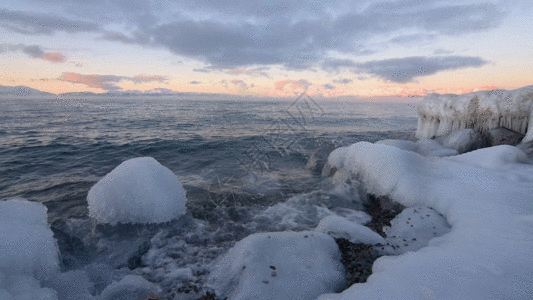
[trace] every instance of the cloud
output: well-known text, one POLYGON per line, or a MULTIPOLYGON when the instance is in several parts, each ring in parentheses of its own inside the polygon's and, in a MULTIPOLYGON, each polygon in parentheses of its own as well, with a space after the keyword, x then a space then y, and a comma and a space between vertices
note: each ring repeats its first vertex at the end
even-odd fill
POLYGON ((135 84, 139 84, 149 82, 163 82, 167 78, 164 76, 156 75, 150 76, 144 75, 140 75, 132 77, 111 75, 101 75, 95 74, 87 75, 75 73, 67 72, 63 72, 61 76, 57 79, 59 80, 74 83, 83 84, 89 87, 94 88, 98 88, 109 91, 119 91, 123 89, 117 85, 119 82, 126 81, 130 81, 135 84))
POLYGON ((231 80, 230 82, 236 87, 241 90, 246 90, 248 89, 248 85, 242 80, 231 80))
POLYGON ((334 90, 336 87, 330 84, 325 84, 324 83, 323 88, 329 90, 334 90))
POLYGON ((334 83, 343 84, 349 84, 353 82, 353 80, 351 79, 339 79, 337 80, 333 80, 334 83))
POLYGON ((128 79, 137 84, 149 82, 158 82, 162 83, 168 80, 168 77, 159 75, 139 75, 131 77, 128 79))
MULTIPOLYGON (((74 0, 67 2, 56 0, 40 0, 31 4, 35 7, 51 9, 70 18, 5 10, 0 11, 0 25, 8 30, 28 34, 51 34, 57 31, 63 31, 71 33, 92 31, 101 33, 100 39, 122 43, 164 48, 174 54, 204 63, 210 68, 232 72, 236 75, 267 76, 263 68, 269 66, 279 66, 286 70, 311 70, 329 58, 331 52, 353 56, 361 56, 384 51, 388 44, 412 45, 428 39, 485 31, 498 27, 506 16, 503 4, 486 3, 460 4, 434 0, 422 1, 358 1, 351 3, 338 0, 314 1, 251 0, 215 1, 204 0, 152 1, 145 0, 133 1, 122 0, 112 1, 97 0, 93 1, 74 0), (369 48, 370 41, 375 38, 388 41, 380 48, 369 48), (406 36, 405 32, 416 32, 406 36)), ((194 69, 198 72, 211 72, 205 69, 194 69)))
POLYGON ((196 85, 197 84, 201 84, 201 82, 197 81, 191 81, 190 84, 196 85))
POLYGON ((44 52, 39 46, 35 45, 26 46, 22 44, 12 45, 14 44, 0 44, 0 53, 6 52, 10 52, 21 51, 26 54, 33 58, 42 59, 54 63, 64 63, 67 59, 65 55, 59 52, 44 52))
POLYGON ((80 21, 73 21, 66 18, 41 14, 32 14, 20 11, 11 11, 3 8, 0 12, 0 27, 19 33, 33 35, 51 35, 57 31, 62 31, 70 33, 97 31, 98 29, 98 25, 92 22, 80 21))
POLYGON ((453 70, 472 67, 480 67, 487 64, 488 62, 478 57, 451 56, 445 57, 411 57, 396 59, 391 59, 365 62, 357 65, 357 71, 374 75, 388 82, 403 83, 412 81, 417 77, 428 76, 442 71, 453 70))
POLYGON ((296 81, 294 80, 288 80, 278 81, 274 83, 275 89, 278 90, 285 90, 288 88, 289 90, 294 91, 300 90, 307 91, 312 84, 313 83, 311 83, 304 79, 301 79, 296 81))
POLYGON ((429 76, 442 71, 453 70, 472 67, 480 67, 486 65, 488 62, 479 57, 454 56, 434 57, 418 57, 411 57, 381 60, 376 60, 363 63, 357 63, 351 60, 346 59, 340 60, 331 60, 324 63, 323 69, 330 72, 338 72, 344 68, 348 69, 357 74, 362 73, 370 74, 382 79, 387 82, 403 83, 410 82, 419 77, 429 76))

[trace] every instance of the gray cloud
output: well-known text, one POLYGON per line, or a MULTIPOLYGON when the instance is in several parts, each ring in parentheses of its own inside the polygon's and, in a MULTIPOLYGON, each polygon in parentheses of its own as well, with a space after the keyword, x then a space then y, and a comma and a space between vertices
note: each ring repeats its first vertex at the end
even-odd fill
POLYGON ((73 21, 68 19, 55 16, 32 14, 20 11, 13 11, 2 9, 0 12, 0 27, 19 33, 35 35, 50 35, 57 31, 62 31, 70 33, 94 31, 98 31, 98 27, 95 23, 82 21, 73 21))
POLYGON ((429 76, 442 71, 453 70, 472 67, 480 67, 488 63, 488 62, 478 57, 452 56, 446 56, 444 57, 411 57, 382 60, 376 60, 363 63, 358 63, 348 60, 328 61, 329 65, 324 67, 325 70, 333 70, 337 71, 342 68, 346 68, 355 73, 364 73, 374 75, 388 82, 403 83, 412 81, 418 77, 429 76))
POLYGON ((116 84, 123 81, 130 81, 136 84, 139 84, 149 82, 163 82, 168 78, 160 75, 141 75, 130 77, 125 76, 109 75, 102 75, 94 74, 88 75, 69 72, 63 72, 61 76, 57 79, 59 80, 74 83, 82 84, 92 88, 100 88, 104 90, 111 91, 119 91, 123 89, 116 84))
POLYGON ((201 82, 197 81, 191 81, 190 84, 196 85, 197 84, 201 84, 201 82))
POLYGON ((349 84, 353 82, 353 80, 351 79, 339 79, 337 80, 333 80, 334 83, 343 84, 349 84))
POLYGON ((334 90, 336 87, 330 84, 325 84, 324 83, 323 88, 329 90, 334 90))
POLYGON ((35 45, 25 46, 27 45, 19 44, 14 45, 12 44, 0 44, 0 53, 9 52, 21 51, 31 57, 45 60, 49 62, 56 63, 62 63, 66 62, 66 56, 59 52, 46 52, 42 50, 39 46, 35 45))
MULTIPOLYGON (((76 23, 59 29, 55 26, 59 21, 58 17, 40 16, 37 23, 49 24, 45 26, 36 26, 24 12, 13 12, 9 20, 1 22, 1 26, 20 32, 35 34, 50 34, 57 29, 70 32, 96 30, 108 24, 125 24, 123 30, 102 32, 101 39, 129 44, 137 44, 168 49, 172 53, 206 63, 211 69, 228 70, 245 67, 252 68, 279 65, 288 70, 309 70, 328 58, 329 51, 352 55, 368 55, 385 49, 368 48, 368 41, 373 37, 383 38, 390 43, 413 44, 442 35, 455 35, 492 29, 498 27, 505 16, 503 8, 495 4, 485 3, 465 5, 434 0, 422 1, 417 0, 397 1, 341 1, 337 0, 319 1, 250 0, 212 1, 208 0, 152 1, 144 0, 90 1, 74 0, 67 3, 59 0, 42 0, 36 2, 43 7, 51 5, 69 16, 76 16, 82 20, 97 20, 73 22, 68 19, 65 24, 76 23), (420 33, 409 35, 401 34, 407 31, 420 33), (209 16, 209 18, 198 18, 193 16, 209 16)), ((331 65, 331 70, 338 69, 341 65, 331 65)), ((205 69, 196 69, 197 72, 210 72, 205 69)))

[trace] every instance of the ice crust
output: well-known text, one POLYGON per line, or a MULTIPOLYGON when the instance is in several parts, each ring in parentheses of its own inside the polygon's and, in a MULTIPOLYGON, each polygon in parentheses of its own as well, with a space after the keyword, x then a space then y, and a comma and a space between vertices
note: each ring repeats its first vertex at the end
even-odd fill
POLYGON ((160 293, 161 289, 154 284, 149 282, 141 276, 135 275, 128 275, 123 278, 120 282, 112 284, 106 287, 100 296, 100 300, 145 300, 152 294, 160 293))
POLYGON ((251 299, 295 299, 313 299, 326 292, 332 292, 340 290, 344 284, 344 268, 340 262, 341 254, 338 247, 333 238, 324 233, 309 231, 297 232, 260 233, 251 235, 239 242, 225 255, 218 262, 214 267, 208 280, 208 284, 216 291, 217 296, 234 300, 251 299))
POLYGON ((350 221, 342 217, 338 216, 329 216, 322 219, 319 224, 315 230, 321 232, 323 232, 335 237, 340 238, 345 238, 353 243, 378 244, 376 243, 384 244, 386 243, 385 239, 375 232, 369 228, 359 224, 350 221))
MULTIPOLYGON (((408 251, 399 256, 383 256, 374 262, 373 273, 366 283, 354 285, 340 294, 325 294, 318 299, 526 299, 531 296, 533 277, 533 171, 533 166, 528 164, 523 152, 514 146, 494 146, 447 158, 427 157, 391 146, 360 142, 349 147, 344 164, 352 172, 361 178, 368 192, 378 195, 385 195, 398 202, 411 208, 430 207, 443 216, 451 227, 450 231, 439 237, 429 239, 428 245, 415 251, 408 251)), ((402 229, 390 229, 394 233, 406 235, 402 229)), ((414 225, 428 233, 426 224, 414 225)), ((440 229, 445 230, 446 225, 437 219, 432 220, 441 224, 440 229)), ((398 222, 405 221, 401 216, 398 222)))
POLYGON ((98 223, 107 223, 111 224, 122 223, 153 223, 166 222, 176 218, 185 213, 186 194, 184 188, 172 171, 158 163, 153 157, 141 157, 128 160, 119 165, 90 189, 87 197, 90 216, 96 219, 98 223))
POLYGON ((430 94, 418 103, 418 125, 416 137, 421 139, 445 135, 453 131, 466 128, 472 128, 478 131, 500 127, 504 127, 514 131, 526 134, 524 141, 533 141, 533 132, 527 129, 533 127, 533 121, 530 117, 533 113, 532 107, 533 101, 533 85, 518 89, 509 91, 497 90, 477 92, 461 95, 450 95, 430 94))

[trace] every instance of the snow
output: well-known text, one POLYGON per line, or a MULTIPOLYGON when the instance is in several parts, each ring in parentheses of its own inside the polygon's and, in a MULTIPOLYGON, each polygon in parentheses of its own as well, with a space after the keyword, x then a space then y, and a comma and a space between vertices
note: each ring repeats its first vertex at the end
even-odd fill
POLYGON ((346 219, 339 216, 328 216, 321 220, 319 224, 315 230, 326 233, 332 236, 336 237, 345 238, 353 243, 378 244, 376 243, 384 244, 386 243, 385 239, 375 232, 369 228, 359 224, 350 221, 346 219))
POLYGON ((98 223, 108 223, 113 225, 117 223, 153 223, 166 222, 178 217, 186 212, 185 204, 186 200, 186 194, 184 188, 172 171, 158 163, 153 157, 141 157, 125 161, 100 180, 90 190, 87 197, 90 216, 96 219, 98 223))
POLYGON ((415 143, 410 141, 400 140, 389 139, 376 142, 375 144, 392 146, 400 149, 413 152, 418 153, 425 156, 440 156, 438 157, 457 155, 459 152, 455 149, 449 145, 445 146, 434 140, 430 139, 421 139, 415 143))
POLYGON ((344 268, 340 262, 341 254, 333 238, 323 233, 309 231, 296 232, 260 233, 251 235, 236 244, 213 268, 208 280, 208 285, 214 289, 218 297, 235 300, 246 299, 314 299, 322 293, 339 291, 344 286, 344 268))
MULTIPOLYGON (((396 299, 400 297, 406 299, 525 299, 531 295, 533 278, 533 186, 533 165, 525 164, 524 155, 518 148, 511 146, 499 146, 477 150, 464 154, 445 158, 426 157, 390 146, 361 142, 350 146, 344 164, 352 172, 361 178, 368 192, 378 195, 385 195, 406 206, 413 208, 430 207, 445 218, 452 229, 441 236, 429 239, 428 245, 415 251, 408 251, 398 256, 383 256, 373 264, 373 273, 366 283, 356 284, 339 294, 324 294, 318 299, 396 299)), ((416 231, 423 236, 429 234, 427 225, 419 220, 416 231)), ((447 225, 441 220, 434 218, 435 227, 445 230, 447 225)), ((391 232, 406 234, 404 230, 393 225, 391 232)), ((414 218, 414 210, 405 214, 414 218)), ((400 216, 397 221, 401 223, 405 216, 400 216)))
POLYGON ((471 128, 480 131, 499 127, 503 127, 526 135, 525 141, 533 140, 533 133, 526 128, 533 128, 531 119, 533 99, 533 85, 518 89, 509 91, 498 90, 477 92, 461 95, 449 95, 431 94, 425 97, 417 106, 418 118, 418 126, 416 135, 419 139, 445 135, 458 129, 471 128))
POLYGON ((55 274, 59 269, 59 249, 47 222, 46 207, 40 203, 30 202, 21 198, 0 202, 0 295, 4 295, 7 300, 11 297, 15 299, 57 299, 56 292, 48 288, 41 288, 40 282, 55 274))
POLYGON ((100 300, 146 300, 150 295, 160 293, 161 289, 154 284, 149 282, 141 276, 135 275, 128 275, 123 278, 120 282, 112 284, 106 287, 100 296, 100 300))

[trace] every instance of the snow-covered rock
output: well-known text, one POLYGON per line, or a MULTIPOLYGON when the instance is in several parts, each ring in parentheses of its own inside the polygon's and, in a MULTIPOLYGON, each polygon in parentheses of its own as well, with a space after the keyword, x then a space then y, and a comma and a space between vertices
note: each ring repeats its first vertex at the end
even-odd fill
POLYGON ((336 171, 337 170, 342 168, 344 163, 345 156, 348 149, 348 147, 339 147, 331 152, 328 157, 327 162, 322 171, 322 176, 329 176, 333 175, 336 171))
POLYGON ((457 150, 445 147, 438 142, 432 139, 422 139, 416 142, 416 144, 418 147, 418 153, 425 156, 436 156, 438 157, 451 156, 459 154, 457 150))
POLYGON ((353 243, 362 243, 369 244, 373 245, 378 243, 385 244, 385 239, 375 232, 369 228, 364 226, 357 223, 351 222, 343 217, 337 216, 328 216, 321 220, 319 224, 315 230, 317 231, 326 233, 334 237, 338 237, 347 239, 353 243))
POLYGON ((532 108, 533 100, 533 85, 510 91, 497 90, 477 92, 461 95, 447 95, 431 94, 425 97, 417 106, 418 118, 417 138, 431 138, 448 134, 453 131, 465 128, 472 128, 477 131, 483 131, 494 128, 503 127, 521 133, 526 134, 525 141, 533 140, 533 131, 527 129, 533 128, 532 108))
POLYGON ((340 262, 341 254, 337 245, 331 236, 322 233, 309 231, 297 232, 259 233, 249 236, 236 244, 214 267, 208 279, 208 283, 216 292, 217 296, 234 300, 249 299, 270 299, 274 300, 293 299, 314 299, 322 293, 338 291, 344 286, 344 268, 340 262))
POLYGON ((155 159, 148 157, 141 157, 125 161, 100 180, 90 190, 87 196, 89 215, 96 219, 98 223, 107 223, 111 224, 122 223, 156 223, 169 221, 178 217, 185 213, 186 193, 182 185, 172 171, 158 163, 155 159))
POLYGON ((405 299, 525 299, 530 295, 532 287, 533 257, 533 166, 528 164, 526 155, 516 147, 506 145, 481 149, 464 154, 445 158, 430 158, 389 146, 360 142, 350 146, 344 164, 355 174, 360 177, 369 193, 384 195, 408 207, 431 207, 443 216, 451 227, 450 232, 429 240, 428 245, 414 252, 410 251, 400 256, 383 256, 374 262, 373 273, 366 283, 353 285, 342 293, 322 295, 319 299, 396 299, 400 296, 405 299))

